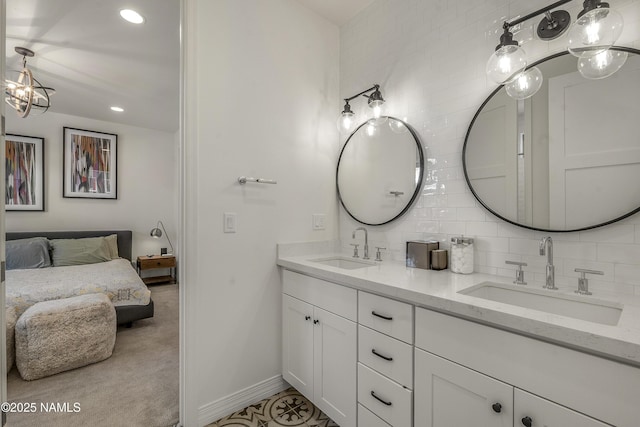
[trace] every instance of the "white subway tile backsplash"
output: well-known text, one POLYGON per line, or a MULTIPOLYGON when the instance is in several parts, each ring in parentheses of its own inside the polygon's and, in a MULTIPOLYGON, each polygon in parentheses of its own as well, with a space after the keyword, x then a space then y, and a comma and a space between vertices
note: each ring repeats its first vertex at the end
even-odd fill
POLYGON ((503 237, 510 237, 524 239, 533 239, 534 235, 534 231, 520 227, 514 225, 509 223, 503 222, 498 222, 498 236, 503 237))
POLYGON ((453 207, 476 207, 476 199, 469 193, 468 192, 464 193, 448 194, 448 206, 453 207))
POLYGON ((478 250, 488 252, 499 252, 504 253, 509 252, 509 239, 505 238, 495 237, 479 237, 474 239, 475 250, 478 250))
POLYGON ((554 241, 554 255, 561 258, 579 259, 586 260, 597 260, 597 252, 596 243, 577 243, 565 241, 554 241))
MULTIPOLYGON (((341 28, 340 79, 341 96, 349 96, 376 82, 381 84, 389 115, 403 117, 417 130, 424 146, 426 169, 425 185, 417 202, 408 213, 392 224, 379 227, 366 227, 371 231, 382 230, 374 241, 386 242, 391 251, 389 258, 404 262, 405 240, 437 238, 448 249, 451 235, 475 235, 476 271, 512 277, 513 268, 499 264, 508 259, 519 259, 529 264, 525 269, 527 282, 543 283, 545 276, 546 258, 539 255, 539 240, 547 235, 553 238, 557 283, 571 290, 577 286, 575 267, 585 267, 605 271, 605 275, 591 282, 594 289, 640 295, 640 233, 640 213, 615 224, 588 231, 565 233, 551 233, 526 229, 504 222, 488 212, 477 202, 467 187, 462 167, 462 148, 470 121, 485 98, 496 87, 486 79, 485 64, 502 34, 502 22, 549 4, 527 0, 448 0, 439 2, 378 0, 341 28)), ((564 49, 566 36, 550 42, 539 41, 534 35, 536 19, 525 23, 515 38, 521 41, 531 61, 564 49)), ((640 48, 640 0, 616 0, 616 7, 625 17, 625 29, 619 43, 640 48)), ((340 209, 340 234, 344 241, 357 225, 340 209)), ((352 107, 361 118, 370 113, 365 102, 356 102, 352 107)), ((575 17, 583 2, 573 2, 563 6, 575 17)))
POLYGON ((629 264, 640 264, 640 245, 624 244, 613 244, 597 243, 597 260, 599 261, 620 263, 629 264))
POLYGON ((445 234, 458 235, 462 235, 466 234, 466 226, 464 222, 450 221, 440 221, 440 233, 445 234))
POLYGON ((526 271, 534 273, 546 273, 546 268, 547 260, 545 256, 533 255, 524 255, 521 257, 521 261, 527 263, 527 266, 523 268, 526 271))
POLYGON ((433 219, 442 220, 455 220, 457 217, 457 210, 454 208, 432 208, 432 217, 433 219))
POLYGON ((466 234, 467 236, 476 237, 482 236, 483 237, 497 237, 497 223, 493 222, 488 222, 484 221, 482 222, 467 222, 466 234))
POLYGON ((469 208, 457 208, 457 220, 462 221, 483 221, 486 219, 486 215, 483 209, 475 207, 469 208))
POLYGON ((620 264, 615 264, 615 282, 627 284, 640 286, 640 265, 620 264))
POLYGON ((515 261, 520 262, 522 257, 517 255, 506 253, 487 252, 486 255, 486 265, 499 268, 510 270, 517 270, 517 266, 511 265, 507 265, 505 261, 515 261))
POLYGON ((516 254, 527 255, 539 255, 539 241, 537 240, 526 239, 510 238, 509 241, 509 252, 516 254))
POLYGON ((620 225, 614 224, 607 227, 603 227, 591 230, 583 231, 579 233, 580 241, 589 242, 616 243, 635 243, 635 226, 632 224, 622 224, 620 225))

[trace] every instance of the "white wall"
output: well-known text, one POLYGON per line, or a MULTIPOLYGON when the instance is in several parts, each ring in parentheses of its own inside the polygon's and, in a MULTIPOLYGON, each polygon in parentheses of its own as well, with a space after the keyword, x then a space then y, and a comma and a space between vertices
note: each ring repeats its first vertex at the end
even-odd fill
MULTIPOLYGON (((370 245, 391 247, 393 259, 404 260, 405 240, 434 238, 447 243, 452 235, 463 234, 476 237, 476 271, 512 276, 514 271, 505 268, 504 260, 520 260, 528 262, 528 278, 543 282, 545 259, 538 255, 538 240, 549 233, 529 231, 498 220, 479 205, 466 186, 461 163, 462 146, 467 128, 476 110, 493 88, 485 76, 485 64, 498 41, 502 22, 533 11, 551 3, 547 1, 463 0, 378 0, 341 29, 340 97, 348 96, 376 83, 381 84, 390 115, 407 118, 420 134, 427 151, 429 175, 420 200, 404 217, 390 225, 370 228, 370 245)), ((556 279, 563 286, 577 287, 576 266, 605 271, 605 276, 590 279, 593 289, 640 295, 640 214, 615 224, 591 231, 552 234, 555 244, 556 279)), ((617 0, 609 4, 624 14, 625 28, 618 44, 640 48, 640 0, 617 0)), ((522 41, 531 61, 565 48, 566 36, 551 42, 538 41, 533 35, 540 17, 526 22, 515 38, 522 41)), ((350 243, 352 230, 358 226, 345 212, 340 210, 340 234, 344 244, 350 243)), ((574 18, 583 3, 577 0, 566 5, 574 18)))
POLYGON ((18 118, 12 111, 8 111, 6 122, 6 133, 11 133, 45 138, 45 212, 8 211, 5 217, 7 231, 95 230, 124 229, 133 231, 133 256, 160 253, 160 247, 169 247, 165 238, 155 239, 149 236, 150 230, 156 226, 158 220, 162 220, 176 248, 176 211, 175 206, 178 202, 176 144, 175 134, 166 132, 54 113, 50 111, 44 114, 31 115, 25 119, 18 118), (118 200, 77 199, 62 197, 63 161, 63 130, 64 126, 118 134, 118 156, 117 170, 118 178, 118 200))
POLYGON ((194 425, 214 421, 224 403, 239 391, 281 375, 281 284, 276 262, 276 242, 332 239, 337 237, 337 210, 334 174, 338 150, 338 137, 335 123, 338 106, 339 33, 337 28, 293 0, 219 0, 186 0, 186 136, 184 148, 185 232, 184 265, 187 307, 186 320, 187 394, 186 425, 194 425), (223 234, 223 212, 237 213, 237 233, 223 234), (248 183, 242 187, 236 180, 242 175, 275 179, 278 185, 248 183), (326 213, 326 231, 312 231, 312 213, 326 213), (197 408, 192 408, 190 399, 197 399, 197 408), (192 417, 194 411, 201 413, 197 420, 192 417))

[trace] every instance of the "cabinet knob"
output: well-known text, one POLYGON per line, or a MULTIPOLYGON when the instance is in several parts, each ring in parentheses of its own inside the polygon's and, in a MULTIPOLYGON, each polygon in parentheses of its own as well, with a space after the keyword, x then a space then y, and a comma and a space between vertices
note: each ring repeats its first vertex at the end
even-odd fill
POLYGON ((493 411, 497 413, 501 413, 502 407, 503 406, 499 403, 494 403, 492 406, 493 411))
POLYGON ((318 324, 320 322, 318 321, 320 320, 317 319, 313 320, 314 325, 315 324, 318 324))
POLYGON ((308 321, 311 319, 311 316, 307 316, 309 315, 305 316, 305 320, 308 321))
POLYGON ((525 416, 525 417, 521 419, 522 424, 526 427, 531 427, 532 425, 532 418, 528 417, 530 416, 525 416))

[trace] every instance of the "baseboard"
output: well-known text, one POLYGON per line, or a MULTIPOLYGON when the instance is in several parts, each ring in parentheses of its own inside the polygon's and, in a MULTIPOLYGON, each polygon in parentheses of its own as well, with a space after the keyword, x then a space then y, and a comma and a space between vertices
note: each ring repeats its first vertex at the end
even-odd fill
POLYGON ((198 410, 198 426, 205 426, 222 418, 232 413, 273 395, 288 388, 289 384, 284 381, 281 375, 278 375, 254 385, 202 406, 198 410))

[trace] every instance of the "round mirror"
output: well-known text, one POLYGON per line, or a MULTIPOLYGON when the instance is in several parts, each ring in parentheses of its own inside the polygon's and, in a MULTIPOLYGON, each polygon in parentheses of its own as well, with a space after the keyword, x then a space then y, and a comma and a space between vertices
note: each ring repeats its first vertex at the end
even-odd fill
POLYGON ((340 200, 347 213, 358 222, 368 225, 381 225, 390 222, 404 214, 419 195, 424 173, 424 157, 422 147, 416 132, 404 121, 386 116, 376 120, 371 120, 362 124, 350 135, 341 151, 337 168, 337 189, 340 200))
POLYGON ((539 68, 545 78, 541 89, 531 98, 520 100, 511 99, 502 86, 495 90, 480 107, 469 127, 463 149, 463 164, 465 177, 473 194, 484 207, 505 221, 530 229, 553 232, 585 230, 614 222, 640 211, 640 133, 637 128, 640 115, 640 50, 616 47, 614 51, 627 56, 625 64, 616 72, 606 78, 586 79, 578 70, 578 59, 564 52, 550 56, 532 65, 539 68))

